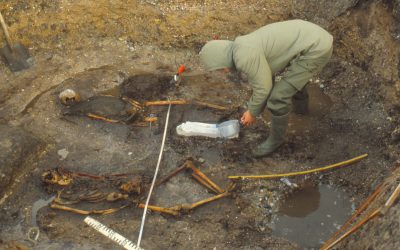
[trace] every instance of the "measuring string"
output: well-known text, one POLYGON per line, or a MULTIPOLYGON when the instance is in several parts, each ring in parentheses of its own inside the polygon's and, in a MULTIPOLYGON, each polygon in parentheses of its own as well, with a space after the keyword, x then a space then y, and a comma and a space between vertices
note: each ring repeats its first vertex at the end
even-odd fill
POLYGON ((171 104, 169 104, 164 131, 161 147, 158 160, 157 165, 154 176, 152 182, 147 199, 146 201, 141 223, 139 235, 137 243, 137 247, 140 247, 141 240, 143 232, 144 224, 147 212, 148 206, 150 199, 155 183, 161 161, 164 148, 167 131, 171 106, 171 104))

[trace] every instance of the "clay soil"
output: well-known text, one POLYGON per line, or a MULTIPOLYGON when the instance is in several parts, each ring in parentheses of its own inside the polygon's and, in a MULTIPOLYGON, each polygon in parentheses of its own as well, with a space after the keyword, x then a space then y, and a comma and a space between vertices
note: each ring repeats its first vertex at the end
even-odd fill
MULTIPOLYGON (((244 76, 207 73, 201 68, 197 55, 202 45, 212 38, 231 39, 268 23, 294 18, 291 11, 292 1, 178 1, 104 1, 48 0, 20 1, 9 0, 0 5, 13 37, 28 47, 35 62, 30 69, 16 73, 11 72, 4 61, 0 62, 0 121, 2 125, 21 128, 43 143, 39 150, 29 155, 22 155, 10 185, 0 192, 4 196, 0 201, 0 248, 29 249, 115 249, 117 245, 84 223, 84 216, 44 207, 36 215, 41 234, 36 245, 29 242, 26 235, 32 224, 32 206, 34 202, 51 196, 41 181, 42 172, 56 167, 98 175, 122 173, 133 173, 152 178, 158 158, 168 106, 147 108, 136 119, 154 114, 159 121, 141 128, 131 123, 109 123, 78 115, 64 115, 66 108, 58 99, 59 93, 68 88, 78 91, 84 99, 105 94, 117 97, 124 95, 139 101, 175 99, 199 100, 227 107, 225 111, 194 105, 172 106, 160 176, 164 176, 192 157, 201 170, 223 188, 229 187, 228 175, 281 173, 305 170, 338 162, 367 153, 368 157, 354 165, 334 171, 289 179, 300 186, 304 181, 328 184, 345 190, 354 204, 359 205, 398 166, 400 159, 398 151, 400 110, 397 97, 400 73, 397 66, 381 64, 384 56, 394 62, 400 50, 387 29, 392 21, 384 4, 359 6, 338 17, 326 28, 335 35, 335 48, 333 58, 320 75, 309 82, 310 110, 307 116, 291 114, 286 143, 268 158, 257 159, 251 158, 251 149, 269 135, 269 118, 267 110, 252 128, 242 128, 239 138, 230 140, 177 136, 175 127, 185 121, 216 123, 230 119, 239 119, 251 91, 244 76), (187 68, 178 86, 168 83, 181 63, 187 68), (379 55, 371 55, 370 50, 375 44, 379 55), (360 21, 362 17, 369 20, 369 26, 360 21), (382 18, 375 22, 374 15, 382 18)), ((296 249, 302 247, 286 239, 275 236, 269 226, 271 216, 279 210, 280 203, 293 189, 279 180, 239 181, 232 195, 177 217, 153 213, 148 213, 141 247, 148 249, 296 249)), ((195 202, 213 195, 186 174, 180 174, 155 190, 151 203, 166 206, 195 202)), ((113 214, 93 217, 136 243, 143 209, 131 206, 113 214)), ((380 230, 396 235, 396 225, 389 224, 380 230)), ((357 237, 348 244, 356 244, 357 237)))

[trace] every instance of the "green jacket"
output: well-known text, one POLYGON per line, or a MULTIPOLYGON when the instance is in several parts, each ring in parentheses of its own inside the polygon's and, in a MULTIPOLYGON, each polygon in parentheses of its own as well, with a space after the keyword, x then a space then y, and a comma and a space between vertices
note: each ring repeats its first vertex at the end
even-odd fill
MULTIPOLYGON (((253 90, 253 93, 248 103, 248 108, 251 114, 255 116, 259 115, 264 108, 272 87, 272 78, 273 74, 284 69, 294 58, 299 57, 303 60, 312 60, 317 59, 327 53, 332 47, 333 37, 326 31, 320 27, 312 23, 301 20, 291 20, 289 21, 279 22, 267 25, 249 34, 237 37, 234 41, 217 40, 208 42, 202 49, 200 53, 200 57, 207 70, 214 70, 224 68, 236 68, 237 70, 246 74, 253 90)), ((296 71, 286 75, 284 80, 296 87, 296 71)))

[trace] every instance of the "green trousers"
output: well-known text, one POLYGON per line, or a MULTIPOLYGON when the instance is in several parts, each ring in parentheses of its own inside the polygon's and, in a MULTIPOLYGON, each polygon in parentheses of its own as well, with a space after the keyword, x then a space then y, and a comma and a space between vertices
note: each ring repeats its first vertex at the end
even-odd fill
POLYGON ((292 103, 292 97, 297 94, 297 95, 302 96, 306 95, 305 86, 311 78, 317 75, 328 62, 332 54, 332 47, 330 50, 322 53, 316 58, 308 59, 307 54, 303 56, 301 55, 292 60, 281 80, 275 83, 272 89, 269 97, 267 101, 267 106, 273 115, 278 116, 284 115, 290 112, 292 103))

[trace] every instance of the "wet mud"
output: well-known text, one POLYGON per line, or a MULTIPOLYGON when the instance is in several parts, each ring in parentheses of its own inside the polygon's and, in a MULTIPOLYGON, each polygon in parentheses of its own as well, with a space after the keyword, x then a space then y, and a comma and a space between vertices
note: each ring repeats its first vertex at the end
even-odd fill
POLYGON ((120 86, 120 91, 121 95, 134 99, 141 102, 145 101, 158 100, 164 100, 168 97, 166 95, 173 86, 174 88, 174 83, 172 80, 172 76, 162 76, 151 74, 145 75, 138 75, 130 77, 122 83, 122 86, 120 86))

